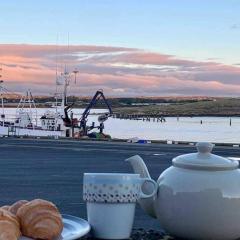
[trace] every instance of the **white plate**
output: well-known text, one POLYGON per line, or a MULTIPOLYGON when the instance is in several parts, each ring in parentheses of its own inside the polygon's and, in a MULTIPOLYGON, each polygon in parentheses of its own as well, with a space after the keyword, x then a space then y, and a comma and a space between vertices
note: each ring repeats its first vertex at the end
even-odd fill
MULTIPOLYGON (((75 240, 85 235, 90 231, 90 227, 89 223, 85 220, 80 218, 69 215, 64 214, 62 215, 63 219, 64 227, 61 235, 57 240, 75 240)), ((21 236, 19 240, 32 240, 32 238, 22 237, 21 236)))
POLYGON ((240 161, 240 157, 228 157, 228 159, 238 161, 240 161))

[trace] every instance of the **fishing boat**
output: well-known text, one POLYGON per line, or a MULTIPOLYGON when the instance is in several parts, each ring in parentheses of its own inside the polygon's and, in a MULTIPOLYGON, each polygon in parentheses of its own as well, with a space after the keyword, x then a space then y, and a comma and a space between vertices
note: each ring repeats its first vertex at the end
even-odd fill
POLYGON ((27 91, 25 95, 21 97, 15 113, 11 118, 5 114, 4 103, 4 94, 9 92, 3 85, 3 81, 0 79, 0 89, 1 107, 0 132, 0 136, 25 136, 48 137, 52 137, 56 138, 61 137, 70 137, 79 138, 83 137, 98 138, 109 138, 110 136, 103 133, 104 123, 112 113, 112 109, 104 95, 102 90, 98 90, 95 94, 79 119, 74 116, 72 109, 74 103, 69 104, 67 99, 68 95, 68 88, 73 77, 74 76, 76 84, 76 75, 78 71, 76 70, 69 74, 65 67, 65 71, 59 75, 56 73, 56 84, 55 103, 52 108, 47 110, 43 115, 39 117, 34 99, 30 90, 27 91), (93 122, 89 127, 87 124, 88 118, 90 111, 96 104, 101 97, 107 107, 108 112, 104 113, 98 117, 99 126, 93 122), (61 91, 58 93, 57 86, 61 85, 61 91), (99 133, 93 131, 97 129, 99 133))
POLYGON ((0 126, 0 136, 28 136, 51 137, 71 137, 74 133, 72 129, 73 125, 68 123, 74 121, 75 125, 77 124, 76 119, 73 118, 73 114, 71 114, 71 120, 68 113, 71 108, 72 107, 67 105, 67 91, 70 81, 72 75, 66 71, 60 74, 57 79, 59 85, 60 80, 63 86, 63 90, 60 94, 60 100, 57 93, 55 97, 56 103, 54 109, 48 110, 39 118, 37 111, 36 105, 34 99, 30 90, 28 90, 24 96, 22 96, 16 109, 15 115, 11 117, 5 114, 4 101, 4 95, 9 92, 3 85, 3 80, 0 80, 1 113, 0 126))

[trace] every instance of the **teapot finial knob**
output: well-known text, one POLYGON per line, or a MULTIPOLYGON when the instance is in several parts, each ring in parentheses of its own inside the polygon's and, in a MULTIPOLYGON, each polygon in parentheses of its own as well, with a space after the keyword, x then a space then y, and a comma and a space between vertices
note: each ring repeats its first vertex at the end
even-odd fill
POLYGON ((214 145, 208 142, 200 142, 196 144, 197 149, 199 153, 210 153, 212 150, 214 146, 214 145))

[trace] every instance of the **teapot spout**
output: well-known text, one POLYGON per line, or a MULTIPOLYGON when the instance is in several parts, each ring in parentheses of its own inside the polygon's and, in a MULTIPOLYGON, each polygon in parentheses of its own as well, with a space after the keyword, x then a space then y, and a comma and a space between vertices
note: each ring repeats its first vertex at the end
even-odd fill
POLYGON ((125 160, 125 161, 130 162, 131 165, 134 171, 135 172, 133 173, 140 174, 140 177, 145 178, 151 178, 148 170, 146 165, 145 164, 143 160, 139 155, 134 155, 136 156, 133 156, 125 160))
MULTIPOLYGON (((130 163, 134 171, 134 173, 139 174, 141 178, 147 178, 151 179, 151 177, 147 168, 143 160, 139 155, 136 155, 124 160, 130 163)), ((139 199, 138 201, 143 210, 149 215, 154 218, 156 218, 156 216, 154 206, 154 197, 150 197, 150 198, 139 199)), ((150 186, 146 184, 142 186, 142 191, 145 193, 150 193, 153 191, 150 186)))

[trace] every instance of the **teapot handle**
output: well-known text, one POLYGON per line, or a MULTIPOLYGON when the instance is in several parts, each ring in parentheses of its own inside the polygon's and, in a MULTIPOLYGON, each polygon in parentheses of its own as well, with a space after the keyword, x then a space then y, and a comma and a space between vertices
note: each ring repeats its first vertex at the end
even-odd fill
POLYGON ((141 183, 140 194, 139 198, 149 198, 154 196, 157 192, 158 188, 158 184, 153 180, 149 178, 142 178, 140 179, 141 183), (153 184, 153 188, 151 189, 153 189, 152 193, 148 194, 144 193, 142 190, 143 185, 147 183, 151 183, 152 186, 153 184))

